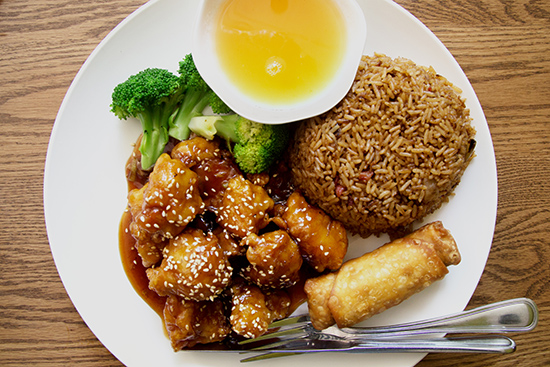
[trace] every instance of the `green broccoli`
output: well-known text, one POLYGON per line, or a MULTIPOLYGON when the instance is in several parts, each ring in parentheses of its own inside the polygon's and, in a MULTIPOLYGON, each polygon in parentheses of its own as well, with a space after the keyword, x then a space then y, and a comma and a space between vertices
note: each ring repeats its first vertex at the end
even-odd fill
POLYGON ((169 139, 168 133, 170 116, 174 113, 183 95, 180 78, 176 75, 167 70, 155 68, 148 68, 132 76, 115 87, 112 96, 111 110, 119 119, 126 119, 130 117, 138 118, 142 123, 143 135, 140 147, 142 169, 147 170, 154 165, 158 157, 162 154, 169 139))
POLYGON ((150 68, 130 77, 124 82, 115 87, 112 96, 111 111, 120 118, 135 117, 142 121, 143 135, 140 147, 142 168, 146 170, 153 166, 164 150, 170 136, 180 140, 188 139, 191 131, 212 140, 216 134, 227 141, 238 165, 245 173, 257 173, 265 171, 278 159, 288 143, 289 134, 287 125, 267 125, 251 121, 234 113, 205 82, 197 70, 191 54, 187 54, 180 63, 179 77, 164 69, 150 68), (204 116, 203 112, 209 105, 215 115, 204 116))
POLYGON ((194 117, 202 115, 204 110, 207 106, 211 106, 213 113, 231 113, 231 109, 227 106, 202 78, 197 69, 191 54, 187 54, 179 65, 180 82, 185 91, 185 96, 177 112, 171 117, 169 135, 180 140, 184 140, 188 138, 190 133, 189 128, 189 122, 194 117))
POLYGON ((251 121, 243 117, 236 114, 223 115, 197 116, 192 118, 189 124, 190 130, 208 139, 212 139, 216 135, 235 145, 231 149, 236 162, 241 170, 246 173, 258 173, 267 171, 268 168, 279 159, 286 148, 289 140, 289 128, 287 124, 279 125, 270 125, 251 121))

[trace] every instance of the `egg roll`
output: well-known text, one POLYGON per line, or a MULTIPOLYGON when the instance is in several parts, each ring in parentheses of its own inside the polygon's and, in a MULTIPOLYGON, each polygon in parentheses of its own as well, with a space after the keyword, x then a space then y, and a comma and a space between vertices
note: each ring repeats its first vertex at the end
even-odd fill
POLYGON ((460 255, 455 241, 448 230, 439 222, 434 222, 423 227, 407 236, 384 245, 379 248, 360 257, 345 262, 339 270, 308 280, 305 285, 309 311, 313 326, 317 329, 324 329, 336 323, 339 328, 352 326, 399 303, 444 277, 448 272, 447 266, 460 263, 460 255))
POLYGON ((305 283, 304 287, 307 297, 308 308, 311 322, 314 328, 322 330, 334 324, 335 321, 328 306, 328 303, 336 276, 337 272, 332 272, 318 277, 308 279, 305 283))
POLYGON ((405 237, 408 238, 417 239, 425 241, 433 245, 434 248, 440 258, 446 266, 457 265, 461 262, 461 256, 458 250, 457 245, 449 230, 444 227, 441 221, 435 221, 420 228, 405 237))

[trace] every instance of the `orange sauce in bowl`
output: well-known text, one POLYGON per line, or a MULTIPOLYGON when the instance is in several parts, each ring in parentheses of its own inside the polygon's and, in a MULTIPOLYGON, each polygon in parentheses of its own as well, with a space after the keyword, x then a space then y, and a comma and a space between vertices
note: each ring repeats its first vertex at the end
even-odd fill
POLYGON ((219 13, 215 33, 215 43, 222 67, 232 82, 245 94, 258 101, 273 104, 287 104, 301 101, 313 96, 321 89, 329 84, 342 62, 345 49, 346 30, 343 16, 332 0, 226 0, 219 13))

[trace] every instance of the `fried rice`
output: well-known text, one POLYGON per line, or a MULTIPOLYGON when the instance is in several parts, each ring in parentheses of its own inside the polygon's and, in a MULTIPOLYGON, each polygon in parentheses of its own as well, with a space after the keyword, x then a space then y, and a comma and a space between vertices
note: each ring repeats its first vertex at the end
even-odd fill
POLYGON ((352 233, 367 237, 372 234, 406 232, 414 222, 433 212, 449 199, 474 155, 475 130, 471 125, 471 118, 460 90, 430 67, 419 66, 404 58, 393 59, 385 55, 376 54, 372 56, 363 56, 351 89, 342 101, 326 113, 300 122, 289 153, 289 163, 294 183, 312 203, 317 205, 345 226, 352 233))

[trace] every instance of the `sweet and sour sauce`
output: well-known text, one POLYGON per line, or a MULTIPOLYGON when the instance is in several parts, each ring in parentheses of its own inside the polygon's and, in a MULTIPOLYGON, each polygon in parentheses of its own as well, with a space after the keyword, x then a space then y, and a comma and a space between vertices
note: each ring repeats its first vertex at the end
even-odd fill
POLYGON ((259 101, 274 104, 292 103, 306 99, 328 84, 341 65, 345 50, 346 30, 343 16, 333 1, 327 0, 226 0, 219 11, 215 36, 216 48, 226 74, 242 92, 253 97, 259 101))

